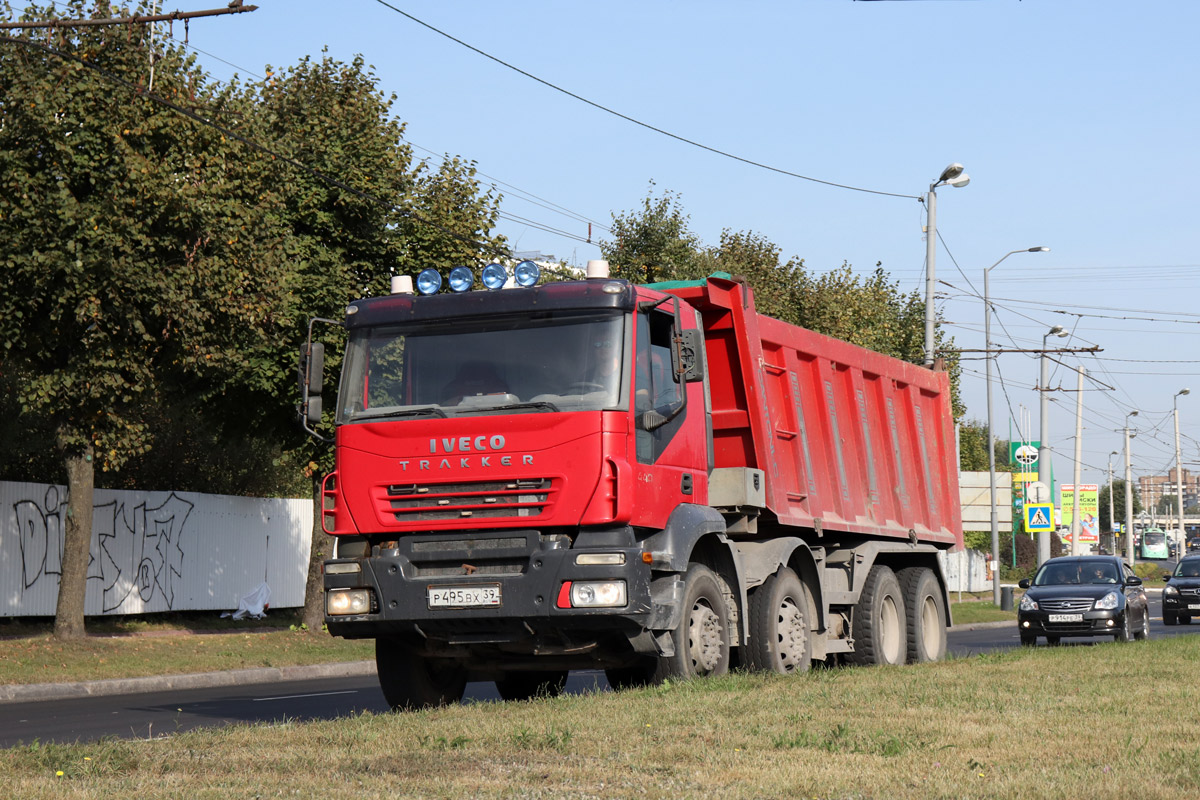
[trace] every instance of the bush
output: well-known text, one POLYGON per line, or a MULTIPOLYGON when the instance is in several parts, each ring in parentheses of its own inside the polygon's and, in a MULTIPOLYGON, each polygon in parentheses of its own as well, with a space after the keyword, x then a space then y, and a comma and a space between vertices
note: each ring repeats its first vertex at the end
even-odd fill
POLYGON ((1169 571, 1158 564, 1147 562, 1138 562, 1133 565, 1134 573, 1144 581, 1152 581, 1161 582, 1165 576, 1169 574, 1169 571))

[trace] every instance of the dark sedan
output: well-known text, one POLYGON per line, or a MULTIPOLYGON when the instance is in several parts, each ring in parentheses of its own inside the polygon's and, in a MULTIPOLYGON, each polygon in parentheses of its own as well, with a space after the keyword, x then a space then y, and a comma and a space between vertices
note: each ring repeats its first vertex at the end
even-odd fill
POLYGON ((1165 625, 1189 624, 1193 616, 1200 616, 1200 555, 1191 555, 1180 559, 1172 575, 1167 578, 1168 582, 1163 591, 1163 620, 1165 625))
POLYGON ((1076 556, 1050 559, 1043 563, 1032 581, 1023 578, 1018 585, 1026 591, 1019 605, 1018 626, 1021 644, 1034 645, 1038 636, 1044 636, 1049 644, 1057 644, 1061 637, 1113 636, 1118 641, 1149 638, 1149 607, 1141 579, 1118 556, 1076 556))

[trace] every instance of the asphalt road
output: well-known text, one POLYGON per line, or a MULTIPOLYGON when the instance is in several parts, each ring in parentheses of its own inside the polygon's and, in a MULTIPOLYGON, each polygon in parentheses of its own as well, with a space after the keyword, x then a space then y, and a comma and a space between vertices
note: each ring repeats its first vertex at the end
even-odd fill
MULTIPOLYGON (((109 736, 124 738, 152 738, 200 727, 260 722, 332 719, 364 712, 385 713, 388 709, 373 673, 199 688, 173 688, 133 693, 0 703, 0 748, 37 742, 86 742, 109 736)), ((947 650, 955 657, 965 657, 1019 646, 1015 623, 998 626, 961 627, 950 631, 947 650)), ((1160 596, 1151 594, 1152 638, 1200 633, 1200 624, 1167 627, 1162 624, 1160 596)), ((569 693, 609 691, 603 672, 573 672, 566 687, 569 693)), ((469 683, 464 703, 500 701, 492 683, 469 683)), ((1063 646, 1091 646, 1106 639, 1063 639, 1063 646)))

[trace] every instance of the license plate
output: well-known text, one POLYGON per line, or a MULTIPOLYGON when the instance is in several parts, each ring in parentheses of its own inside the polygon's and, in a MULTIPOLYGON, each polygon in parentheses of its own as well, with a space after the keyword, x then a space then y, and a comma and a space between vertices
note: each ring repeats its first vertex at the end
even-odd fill
POLYGON ((1078 622, 1083 620, 1083 614, 1048 614, 1048 621, 1053 623, 1078 622))
POLYGON ((1189 610, 1200 610, 1200 604, 1189 604, 1188 607, 1189 610))
POLYGON ((427 595, 428 607, 433 608, 459 608, 482 607, 497 607, 501 605, 501 588, 499 584, 478 584, 474 585, 446 586, 429 586, 427 595))

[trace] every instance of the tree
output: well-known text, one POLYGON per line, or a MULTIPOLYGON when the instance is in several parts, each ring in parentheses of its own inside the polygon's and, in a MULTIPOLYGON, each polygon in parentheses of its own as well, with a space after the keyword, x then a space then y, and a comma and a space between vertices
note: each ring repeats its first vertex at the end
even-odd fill
MULTIPOLYGON (((1123 524, 1126 518, 1125 513, 1125 480, 1118 478, 1114 478, 1111 484, 1101 487, 1098 496, 1100 531, 1107 531, 1115 529, 1108 514, 1110 493, 1113 499, 1112 504, 1117 523, 1123 524)), ((1132 487, 1132 515, 1135 519, 1143 510, 1139 492, 1135 483, 1132 487)))
MULTIPOLYGON (((989 464, 986 446, 987 434, 987 423, 978 419, 960 422, 959 432, 960 469, 968 471, 988 471, 989 464)), ((1012 468, 1008 460, 1009 444, 1007 440, 995 439, 993 443, 993 455, 995 467, 998 472, 1011 472, 1012 468)))
MULTIPOLYGON (((259 172, 226 137, 207 127, 181 122, 177 114, 111 81, 110 73, 141 83, 146 78, 145 30, 135 25, 117 37, 101 29, 81 28, 69 35, 26 33, 21 43, 0 45, 0 93, 4 118, 0 128, 0 237, 5 243, 5 291, 0 294, 0 335, 5 347, 0 369, 16 388, 13 399, 30 426, 53 432, 62 458, 70 496, 55 633, 64 639, 82 635, 94 471, 117 470, 153 443, 143 412, 160 396, 165 375, 219 384, 230 354, 271 336, 282 288, 282 254, 263 244, 271 241, 270 199, 260 192, 259 172), (65 58, 35 47, 52 44, 65 58)), ((243 111, 238 92, 213 92, 204 74, 178 49, 168 49, 155 63, 155 91, 178 102, 204 106, 214 113, 243 111)), ((74 0, 61 12, 67 17, 84 16, 82 0, 74 0)), ((42 17, 50 12, 30 6, 28 13, 42 17)))

